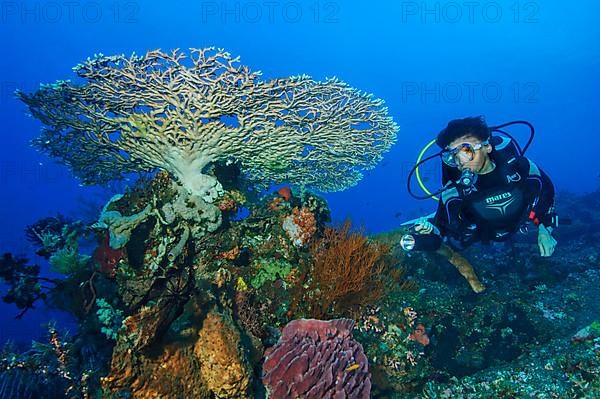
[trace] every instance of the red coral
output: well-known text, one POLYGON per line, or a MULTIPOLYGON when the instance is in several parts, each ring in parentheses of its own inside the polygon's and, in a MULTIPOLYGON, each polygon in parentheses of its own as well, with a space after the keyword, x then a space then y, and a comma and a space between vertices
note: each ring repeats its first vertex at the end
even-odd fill
POLYGON ((292 194, 291 190, 289 186, 286 186, 281 188, 276 192, 286 201, 290 201, 291 197, 292 199, 292 194))
POLYGON ((223 198, 218 204, 218 208, 223 212, 235 212, 237 209, 237 204, 235 200, 231 198, 223 198))
POLYGON ((99 245, 96 249, 92 258, 99 264, 99 270, 110 277, 114 277, 116 273, 116 267, 119 261, 125 257, 125 249, 113 249, 110 245, 110 238, 108 230, 99 245))
POLYGON ((300 319, 288 323, 284 328, 279 342, 265 352, 265 360, 263 366, 263 381, 269 392, 269 398, 285 399, 290 398, 317 399, 328 398, 345 399, 365 399, 370 397, 371 382, 367 359, 360 343, 353 340, 350 334, 355 321, 348 319, 339 319, 327 321, 312 319, 300 319))
POLYGON ((233 260, 237 259, 240 253, 240 248, 236 245, 232 249, 220 253, 220 257, 224 259, 233 261, 233 260))
POLYGON ((269 206, 269 210, 273 211, 277 211, 282 209, 282 205, 283 199, 280 197, 276 197, 270 202, 269 206))
POLYGON ((430 341, 426 333, 425 328, 422 324, 418 324, 414 332, 413 332, 409 335, 409 339, 413 341, 417 342, 424 346, 428 345, 430 341))

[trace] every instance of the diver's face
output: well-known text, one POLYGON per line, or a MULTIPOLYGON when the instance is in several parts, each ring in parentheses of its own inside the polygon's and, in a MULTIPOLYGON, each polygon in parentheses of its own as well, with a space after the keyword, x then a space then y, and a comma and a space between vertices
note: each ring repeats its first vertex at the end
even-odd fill
MULTIPOLYGON (((461 172, 465 169, 469 169, 475 173, 479 172, 489 159, 489 154, 493 148, 488 144, 475 151, 474 152, 472 160, 466 159, 460 155, 455 157, 457 167, 461 172)), ((482 142, 480 139, 470 136, 463 136, 451 142, 448 147, 453 149, 458 147, 462 144, 467 143, 472 146, 476 146, 482 142)))

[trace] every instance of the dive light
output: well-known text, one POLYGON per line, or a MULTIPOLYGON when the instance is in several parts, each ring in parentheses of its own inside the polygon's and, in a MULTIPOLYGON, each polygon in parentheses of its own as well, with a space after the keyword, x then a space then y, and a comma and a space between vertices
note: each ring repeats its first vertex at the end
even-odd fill
POLYGON ((413 250, 420 251, 433 251, 438 249, 441 245, 442 239, 439 235, 435 234, 406 234, 400 238, 400 245, 403 250, 408 252, 413 250))

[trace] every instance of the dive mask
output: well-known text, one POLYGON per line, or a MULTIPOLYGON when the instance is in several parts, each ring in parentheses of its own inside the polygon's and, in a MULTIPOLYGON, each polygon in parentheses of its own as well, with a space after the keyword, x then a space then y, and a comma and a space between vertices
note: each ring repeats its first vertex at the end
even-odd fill
POLYGON ((465 163, 473 160, 476 152, 489 143, 487 140, 485 141, 474 145, 470 143, 463 143, 456 147, 451 149, 444 150, 441 154, 442 161, 447 165, 451 167, 457 167, 458 165, 457 158, 461 157, 460 158, 463 163, 465 163))

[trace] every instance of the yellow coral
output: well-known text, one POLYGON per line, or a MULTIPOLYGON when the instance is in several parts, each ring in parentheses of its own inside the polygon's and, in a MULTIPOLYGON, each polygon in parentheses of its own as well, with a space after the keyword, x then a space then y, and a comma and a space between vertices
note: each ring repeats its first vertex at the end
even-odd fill
POLYGON ((243 278, 241 276, 237 278, 236 289, 239 291, 246 291, 248 290, 248 286, 243 278))

